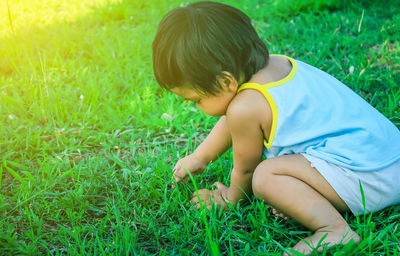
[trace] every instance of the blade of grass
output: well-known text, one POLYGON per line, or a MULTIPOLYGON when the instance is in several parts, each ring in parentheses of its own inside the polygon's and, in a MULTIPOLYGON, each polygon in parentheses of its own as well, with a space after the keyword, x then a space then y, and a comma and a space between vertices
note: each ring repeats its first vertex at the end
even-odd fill
POLYGON ((12 176, 23 184, 25 184, 25 181, 19 174, 9 167, 4 163, 4 166, 5 168, 12 176))
POLYGON ((196 192, 197 197, 199 201, 201 209, 201 215, 205 226, 206 232, 207 237, 208 237, 211 249, 212 255, 219 255, 218 248, 218 246, 213 241, 211 231, 208 224, 207 219, 206 213, 206 209, 203 204, 200 197, 198 190, 198 188, 193 176, 188 169, 184 166, 189 176, 189 177, 193 184, 196 192))
POLYGON ((1 163, 0 168, 0 190, 1 192, 2 182, 2 176, 3 170, 3 166, 1 163))
POLYGON ((9 4, 9 1, 7 0, 7 4, 8 16, 8 20, 12 31, 14 34, 14 29, 12 17, 9 4))

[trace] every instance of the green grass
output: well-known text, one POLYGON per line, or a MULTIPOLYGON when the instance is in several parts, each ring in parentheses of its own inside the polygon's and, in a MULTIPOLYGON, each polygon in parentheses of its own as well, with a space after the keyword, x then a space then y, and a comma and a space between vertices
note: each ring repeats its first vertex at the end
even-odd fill
MULTIPOLYGON (((256 199, 229 212, 209 211, 191 211, 188 204, 194 185, 180 185, 178 190, 170 189, 171 169, 177 160, 195 148, 217 120, 204 115, 190 104, 160 89, 152 75, 151 44, 157 25, 163 14, 183 1, 173 0, 152 1, 138 0, 113 1, 99 0, 83 1, 7 0, 0 4, 0 249, 0 255, 40 255, 44 254, 93 255, 190 255, 194 254, 251 255, 280 255, 283 248, 290 246, 310 232, 297 224, 272 217, 268 207, 256 199)), ((226 2, 243 10, 254 19, 254 25, 272 53, 286 54, 321 68, 343 81, 400 127, 400 4, 376 1, 271 1, 227 0, 226 2)), ((361 244, 340 246, 328 252, 334 255, 398 255, 400 251, 400 206, 393 206, 374 214, 360 217, 344 216, 362 238, 361 244)), ((195 179, 198 187, 208 188, 218 180, 228 185, 232 159, 229 151, 195 179)))

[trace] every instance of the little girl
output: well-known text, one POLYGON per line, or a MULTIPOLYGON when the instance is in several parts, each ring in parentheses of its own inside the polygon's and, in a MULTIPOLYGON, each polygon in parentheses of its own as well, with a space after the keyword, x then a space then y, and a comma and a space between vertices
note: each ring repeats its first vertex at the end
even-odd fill
POLYGON ((191 203, 200 209, 200 202, 210 208, 211 202, 225 208, 228 203, 234 205, 251 193, 273 207, 278 212, 294 219, 314 232, 311 236, 297 243, 292 249, 308 255, 318 244, 323 245, 345 244, 351 241, 359 242, 360 238, 349 226, 340 212, 350 211, 355 215, 377 211, 400 202, 400 133, 397 127, 360 97, 339 81, 328 74, 303 62, 282 55, 269 55, 268 50, 253 28, 250 19, 238 9, 220 3, 210 2, 196 2, 170 11, 160 22, 153 44, 153 64, 155 76, 159 84, 173 93, 197 104, 198 108, 207 114, 221 117, 207 137, 192 154, 178 161, 174 168, 176 183, 188 177, 188 170, 193 175, 203 172, 209 163, 215 160, 231 146, 233 147, 233 168, 228 187, 216 181, 216 190, 198 190, 200 197, 194 194, 191 203), (262 160, 263 153, 268 159, 262 160))

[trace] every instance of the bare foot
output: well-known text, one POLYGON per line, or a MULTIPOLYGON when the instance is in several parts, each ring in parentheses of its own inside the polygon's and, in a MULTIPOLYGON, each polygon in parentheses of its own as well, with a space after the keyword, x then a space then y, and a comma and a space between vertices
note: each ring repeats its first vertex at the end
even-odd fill
POLYGON ((317 248, 318 252, 322 252, 325 246, 329 247, 340 244, 346 244, 352 241, 356 243, 360 243, 360 238, 358 234, 353 231, 347 224, 345 227, 341 226, 342 227, 328 227, 322 228, 318 230, 311 236, 304 239, 299 242, 292 248, 283 254, 284 256, 295 255, 289 252, 294 251, 299 252, 303 254, 308 255, 315 249, 317 248))
POLYGON ((286 220, 290 220, 291 218, 280 212, 274 208, 272 208, 272 212, 275 216, 283 218, 286 220))

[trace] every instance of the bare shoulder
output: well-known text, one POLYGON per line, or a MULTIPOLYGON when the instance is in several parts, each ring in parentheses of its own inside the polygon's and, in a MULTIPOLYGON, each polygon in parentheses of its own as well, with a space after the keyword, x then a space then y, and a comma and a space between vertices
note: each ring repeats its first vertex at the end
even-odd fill
POLYGON ((252 76, 249 82, 253 83, 262 84, 260 85, 275 82, 284 78, 292 71, 292 66, 290 62, 287 58, 280 56, 270 56, 269 63, 267 66, 260 70, 255 74, 252 76))
POLYGON ((272 112, 270 106, 268 102, 262 94, 256 90, 250 89, 246 89, 237 94, 230 104, 227 111, 226 116, 230 128, 240 128, 252 126, 256 126, 260 127, 263 131, 264 135, 269 135, 271 125, 272 121, 272 112))

